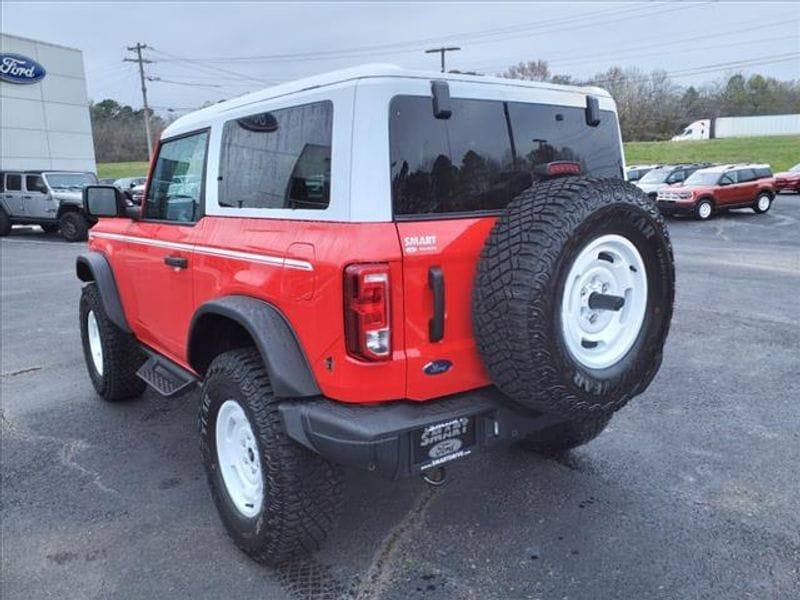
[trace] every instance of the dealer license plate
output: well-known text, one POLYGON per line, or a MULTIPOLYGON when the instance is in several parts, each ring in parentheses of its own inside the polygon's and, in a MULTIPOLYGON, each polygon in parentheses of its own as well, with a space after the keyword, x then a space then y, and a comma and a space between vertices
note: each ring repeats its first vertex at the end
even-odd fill
POLYGON ((439 465, 471 454, 475 444, 475 416, 455 418, 418 429, 412 432, 412 443, 414 451, 414 463, 422 470, 431 468, 439 465))

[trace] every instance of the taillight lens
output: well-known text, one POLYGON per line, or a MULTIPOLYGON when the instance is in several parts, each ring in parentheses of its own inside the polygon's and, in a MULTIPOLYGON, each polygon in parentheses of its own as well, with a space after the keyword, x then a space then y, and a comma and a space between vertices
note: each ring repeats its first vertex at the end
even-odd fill
POLYGON ((385 264, 359 264, 346 267, 344 287, 345 291, 345 330, 348 353, 359 358, 373 361, 388 360, 391 356, 390 289, 389 266, 385 264))

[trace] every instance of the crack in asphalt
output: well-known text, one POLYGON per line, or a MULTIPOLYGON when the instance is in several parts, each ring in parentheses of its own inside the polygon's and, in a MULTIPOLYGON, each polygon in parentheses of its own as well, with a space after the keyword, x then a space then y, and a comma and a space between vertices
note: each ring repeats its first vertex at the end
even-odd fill
POLYGON ((42 369, 41 365, 40 366, 32 367, 24 368, 13 371, 0 375, 2 379, 13 377, 20 375, 38 371, 42 369))
POLYGON ((100 473, 85 467, 77 461, 76 455, 82 451, 94 447, 83 438, 65 438, 35 433, 25 426, 11 420, 4 411, 0 411, 0 422, 5 430, 9 433, 24 441, 35 444, 42 441, 55 443, 61 446, 58 456, 61 463, 68 468, 76 470, 86 476, 91 478, 92 483, 103 492, 113 495, 119 495, 119 491, 105 484, 100 473))
POLYGON ((375 600, 380 597, 387 587, 391 580, 399 553, 403 545, 407 540, 419 527, 436 492, 435 488, 429 487, 422 492, 411 509, 398 525, 394 527, 384 539, 374 554, 364 576, 351 594, 353 600, 375 600))

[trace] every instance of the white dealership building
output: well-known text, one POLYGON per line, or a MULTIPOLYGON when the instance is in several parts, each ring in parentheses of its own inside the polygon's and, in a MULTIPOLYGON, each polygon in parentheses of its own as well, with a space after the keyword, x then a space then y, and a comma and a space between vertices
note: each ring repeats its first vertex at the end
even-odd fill
POLYGON ((2 116, 0 126, 0 170, 55 170, 96 171, 93 142, 82 51, 41 41, 0 33, 0 112, 2 116))

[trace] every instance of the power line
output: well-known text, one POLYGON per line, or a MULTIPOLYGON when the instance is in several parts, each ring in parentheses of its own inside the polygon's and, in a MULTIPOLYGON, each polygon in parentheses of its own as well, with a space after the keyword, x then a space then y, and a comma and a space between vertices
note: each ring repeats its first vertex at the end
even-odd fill
POLYGON ((135 46, 131 47, 126 47, 128 51, 136 52, 136 58, 124 58, 122 62, 134 62, 138 63, 139 72, 143 99, 145 127, 146 131, 148 154, 148 158, 152 160, 152 142, 149 110, 147 97, 146 78, 144 71, 144 65, 153 62, 142 57, 142 50, 148 48, 148 45, 137 42, 135 46))
POLYGON ((167 79, 162 78, 157 76, 148 76, 147 79, 148 81, 155 82, 180 85, 196 87, 219 88, 225 87, 220 84, 208 84, 197 82, 188 82, 178 81, 167 79))

